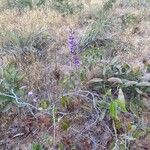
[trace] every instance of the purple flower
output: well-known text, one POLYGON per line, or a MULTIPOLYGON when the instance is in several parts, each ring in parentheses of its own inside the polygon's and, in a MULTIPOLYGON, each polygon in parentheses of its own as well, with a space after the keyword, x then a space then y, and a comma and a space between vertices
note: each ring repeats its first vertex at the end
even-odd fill
POLYGON ((73 63, 77 66, 81 65, 80 64, 80 62, 79 58, 75 57, 74 58, 73 63))
POLYGON ((71 55, 72 53, 73 62, 75 66, 79 66, 80 65, 80 61, 77 55, 78 55, 77 49, 78 51, 78 46, 77 41, 75 37, 75 33, 72 31, 70 31, 68 39, 68 45, 71 55))
POLYGON ((33 96, 33 92, 31 91, 29 92, 28 93, 28 97, 29 97, 33 96))
POLYGON ((71 31, 69 34, 68 41, 68 46, 70 50, 70 51, 72 54, 76 54, 75 50, 77 49, 77 43, 75 37, 74 32, 71 31))

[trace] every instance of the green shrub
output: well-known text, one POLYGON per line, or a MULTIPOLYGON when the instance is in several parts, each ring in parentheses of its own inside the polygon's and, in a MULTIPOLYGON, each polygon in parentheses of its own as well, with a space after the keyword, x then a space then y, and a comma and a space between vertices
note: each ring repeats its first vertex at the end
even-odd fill
POLYGON ((110 22, 109 13, 114 4, 115 4, 116 0, 110 0, 106 2, 102 8, 103 9, 98 10, 98 12, 96 12, 96 18, 97 18, 85 32, 81 38, 80 41, 80 46, 82 50, 87 46, 85 45, 89 45, 92 42, 97 40, 99 38, 97 37, 102 37, 102 36, 105 32, 105 28, 107 27, 110 22))
POLYGON ((37 7, 45 4, 47 0, 8 0, 7 3, 8 8, 19 8, 20 9, 29 8, 30 10, 34 8, 35 7, 37 7))
POLYGON ((77 5, 73 3, 68 1, 69 0, 52 0, 52 8, 56 10, 63 15, 69 15, 82 10, 83 6, 84 5, 80 4, 77 5))
POLYGON ((127 27, 129 26, 136 25, 134 24, 138 23, 139 19, 137 15, 130 13, 128 13, 123 16, 122 21, 123 25, 127 27))
POLYGON ((21 89, 21 85, 23 78, 24 80, 24 75, 22 74, 18 71, 15 63, 12 63, 8 64, 5 68, 1 69, 0 76, 0 112, 5 112, 11 108, 12 104, 16 104, 16 101, 17 97, 15 97, 15 95, 20 96, 24 96, 24 91, 25 90, 21 89))
POLYGON ((66 119, 62 121, 60 125, 60 127, 63 131, 67 131, 70 127, 70 121, 66 119))
POLYGON ((40 144, 38 144, 34 143, 33 145, 32 143, 32 150, 42 150, 42 148, 40 144))
POLYGON ((86 69, 87 67, 90 71, 92 68, 92 67, 96 65, 98 61, 99 63, 100 59, 101 61, 104 54, 104 49, 102 48, 98 48, 94 47, 96 48, 90 48, 86 50, 82 53, 82 58, 83 66, 84 64, 86 69))
MULTIPOLYGON (((10 54, 11 55, 13 54, 17 60, 21 61, 20 60, 24 63, 29 64, 34 61, 38 61, 45 60, 47 55, 45 54, 47 54, 46 49, 47 51, 47 46, 55 41, 53 37, 46 32, 43 33, 43 32, 39 34, 40 33, 32 33, 28 35, 26 35, 18 31, 7 31, 4 35, 8 37, 7 40, 8 41, 3 42, 1 46, 1 52, 8 55, 10 54)), ((3 37, 4 36, 0 37, 3 38, 3 37)))

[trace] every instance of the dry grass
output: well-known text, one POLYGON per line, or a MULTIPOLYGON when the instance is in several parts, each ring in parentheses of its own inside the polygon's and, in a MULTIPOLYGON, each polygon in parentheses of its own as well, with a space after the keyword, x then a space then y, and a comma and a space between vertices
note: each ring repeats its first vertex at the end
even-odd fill
MULTIPOLYGON (((7 10, 1 13, 0 16, 0 23, 1 21, 0 28, 3 35, 4 33, 4 38, 5 36, 5 32, 14 31, 18 31, 20 32, 25 36, 31 35, 29 34, 38 32, 37 33, 41 31, 45 31, 45 29, 48 33, 50 28, 52 28, 55 32, 55 34, 60 36, 60 38, 65 38, 61 36, 63 35, 67 32, 67 28, 64 31, 64 27, 68 27, 73 26, 75 22, 76 18, 77 17, 65 18, 63 17, 59 14, 53 11, 48 9, 43 10, 35 9, 37 10, 26 11, 28 12, 23 12, 23 14, 18 14, 20 13, 16 10, 7 10)), ((7 39, 9 38, 9 34, 6 38, 7 39)))

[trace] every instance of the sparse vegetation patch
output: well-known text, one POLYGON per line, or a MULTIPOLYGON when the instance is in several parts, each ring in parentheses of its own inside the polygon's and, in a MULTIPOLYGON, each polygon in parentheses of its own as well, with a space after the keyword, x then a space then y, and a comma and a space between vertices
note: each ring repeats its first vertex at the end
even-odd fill
POLYGON ((150 68, 149 45, 150 41, 149 36, 150 32, 148 24, 150 23, 149 16, 148 1, 140 1, 134 0, 128 1, 122 0, 92 1, 64 0, 3 0, 0 4, 0 110, 0 149, 5 150, 53 150, 129 150, 140 150, 149 149, 150 145, 150 86, 150 68))

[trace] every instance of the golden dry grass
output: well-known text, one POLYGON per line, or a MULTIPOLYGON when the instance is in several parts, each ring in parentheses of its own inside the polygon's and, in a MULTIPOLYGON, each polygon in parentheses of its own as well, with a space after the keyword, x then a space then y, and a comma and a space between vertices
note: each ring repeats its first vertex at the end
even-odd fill
MULTIPOLYGON (((48 29, 53 28, 54 31, 57 31, 54 33, 59 35, 59 34, 63 35, 67 30, 63 30, 64 27, 67 29, 67 27, 73 26, 75 23, 76 17, 66 18, 64 18, 59 14, 53 11, 48 9, 44 10, 34 9, 36 10, 27 11, 20 15, 17 10, 7 10, 1 13, 0 16, 0 31, 4 34, 4 38, 5 36, 5 32, 14 31, 18 31, 26 37, 27 36, 33 33, 37 33, 41 31, 48 31, 48 29), (61 28, 62 30, 60 30, 61 28)), ((9 34, 6 38, 9 39, 9 34)), ((0 40, 4 40, 5 39, 0 39, 0 40)))

